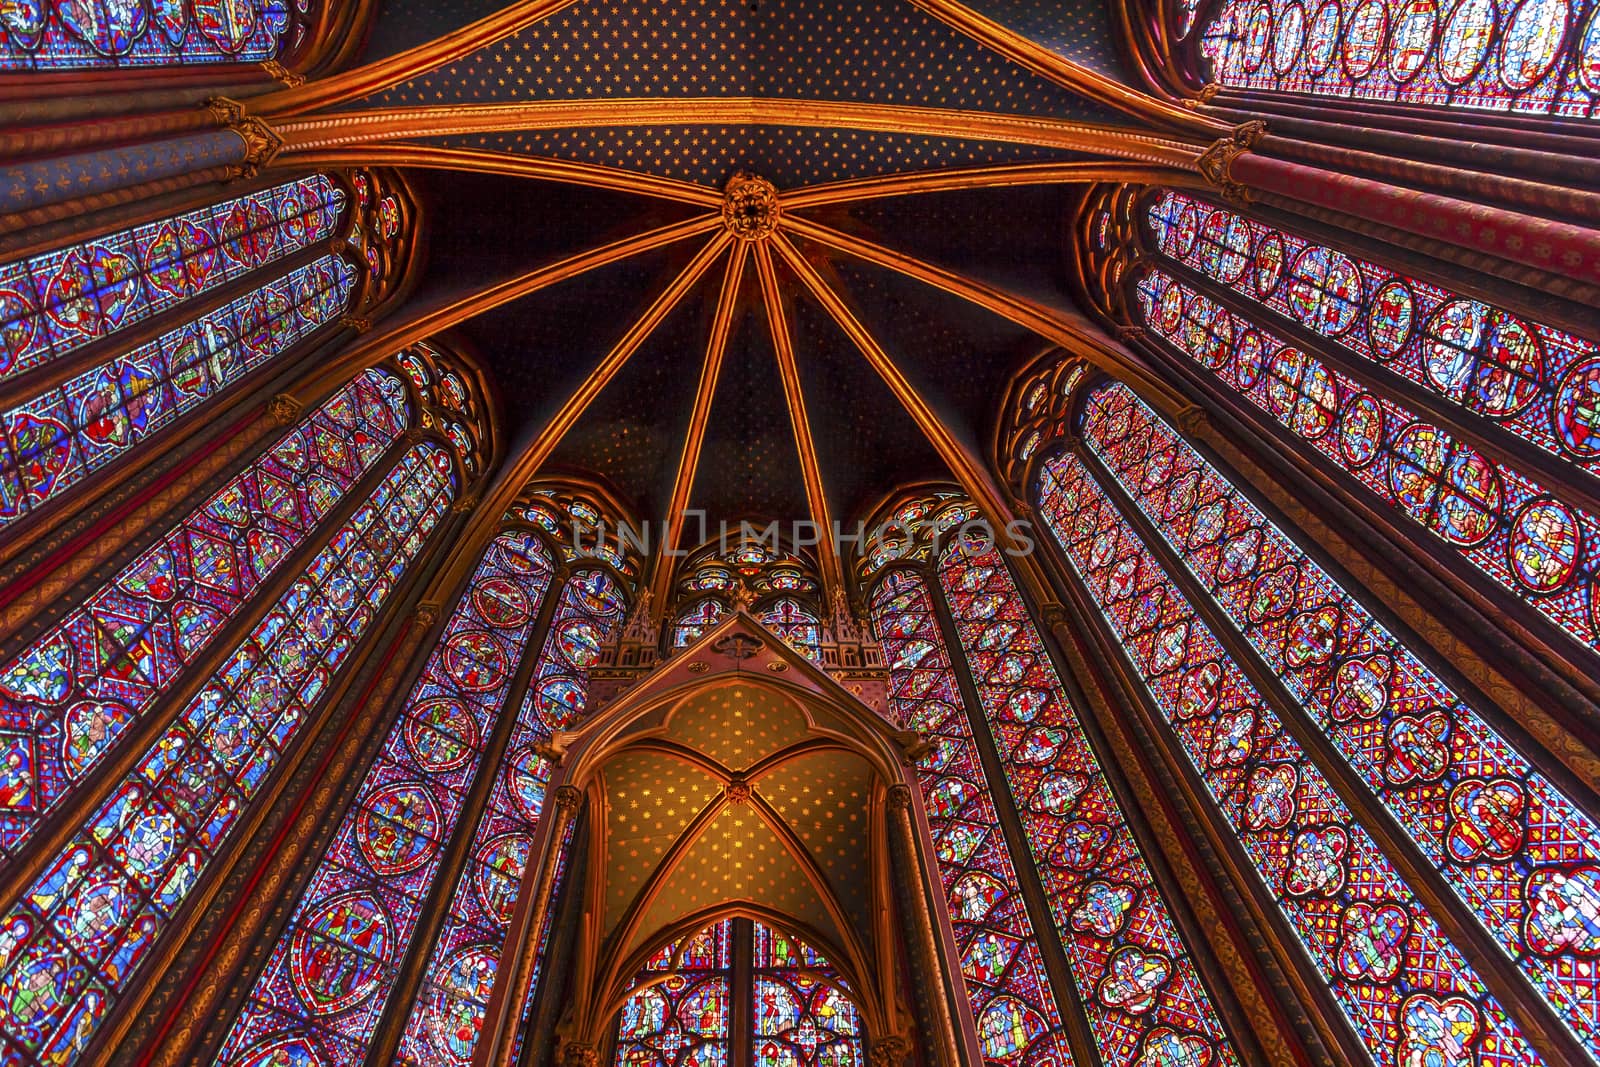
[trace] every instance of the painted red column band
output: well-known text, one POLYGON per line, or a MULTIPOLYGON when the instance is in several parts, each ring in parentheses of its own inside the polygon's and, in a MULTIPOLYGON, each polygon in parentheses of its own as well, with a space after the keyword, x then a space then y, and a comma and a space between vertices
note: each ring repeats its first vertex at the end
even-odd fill
POLYGON ((1600 231, 1401 187, 1374 180, 1302 165, 1246 151, 1232 161, 1230 177, 1246 186, 1321 205, 1425 237, 1432 238, 1589 283, 1600 282, 1600 231))

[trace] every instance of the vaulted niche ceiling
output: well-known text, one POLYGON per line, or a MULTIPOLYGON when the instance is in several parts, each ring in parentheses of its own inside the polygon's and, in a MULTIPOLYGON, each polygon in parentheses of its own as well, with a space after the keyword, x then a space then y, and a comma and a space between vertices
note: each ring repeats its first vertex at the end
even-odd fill
MULTIPOLYGON (((1072 317, 1061 238, 1077 168, 1103 166, 1112 153, 1092 131, 1123 137, 1135 121, 1024 66, 953 25, 924 0, 579 0, 475 52, 348 106, 367 120, 426 111, 439 121, 412 129, 413 152, 477 153, 490 170, 541 163, 605 168, 603 181, 417 168, 413 172, 425 205, 430 255, 418 299, 440 301, 609 243, 720 210, 720 196, 736 173, 758 174, 786 198, 779 229, 904 380, 898 393, 863 354, 860 341, 781 254, 765 286, 752 251, 727 299, 731 253, 720 255, 682 294, 556 444, 544 469, 603 478, 644 518, 661 518, 675 503, 706 511, 710 520, 852 518, 901 483, 951 476, 950 449, 983 456, 1007 373, 1048 346, 1033 331, 883 261, 849 253, 785 224, 805 222, 1026 299, 1058 316, 1072 317), (974 118, 912 133, 873 128, 888 107, 974 118), (966 189, 939 176, 974 168, 1019 165, 1040 169, 1013 182, 966 189), (1043 146, 1004 124, 1043 122, 1091 132, 1043 146), (940 425, 942 450, 905 410, 908 389, 940 425), (794 369, 786 381, 771 314, 779 306, 794 369), (810 195, 819 185, 889 182, 810 195), (808 462, 822 488, 807 494, 808 462)), ((494 370, 513 442, 534 437, 715 233, 710 231, 565 280, 470 320, 460 330, 494 370)), ((1103 4, 988 1, 968 6, 982 18, 1086 67, 1118 78, 1103 4)), ((454 30, 493 8, 395 2, 384 8, 367 57, 377 58, 454 30)))

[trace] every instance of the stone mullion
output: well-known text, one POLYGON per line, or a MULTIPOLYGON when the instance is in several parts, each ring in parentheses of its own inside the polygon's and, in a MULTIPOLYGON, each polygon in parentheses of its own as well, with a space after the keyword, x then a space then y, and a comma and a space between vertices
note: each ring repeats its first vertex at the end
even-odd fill
MULTIPOLYGON (((1163 900, 1218 1011, 1226 1021, 1229 1035, 1247 1061, 1260 1050, 1250 1047, 1262 1037, 1254 1020, 1247 1022, 1240 1014, 1240 1004, 1229 995, 1239 986, 1224 975, 1218 956, 1204 949, 1218 949, 1221 956, 1237 957, 1237 945, 1229 938, 1208 937, 1195 912, 1202 909, 1213 928, 1221 921, 1210 901, 1217 887, 1199 882, 1192 856, 1183 850, 1151 785, 1148 765, 1127 737, 1114 728, 1116 719, 1103 704, 1101 690, 1079 684, 1079 667, 1088 667, 1074 641, 1063 640, 1061 633, 1071 634, 1059 605, 1032 604, 1029 585, 1013 574, 1013 581, 1072 709, 1088 709, 1077 717, 1113 796, 1147 866, 1159 896, 1163 900), (1144 816, 1139 819, 1125 817, 1134 811, 1144 816), (1040 618, 1043 613, 1054 617, 1047 622, 1040 618), (1068 656, 1068 646, 1080 655, 1068 656)), ((1048 590, 1038 590, 1041 603, 1048 597, 1048 590)), ((1271 1062, 1282 1062, 1281 1054, 1267 1057, 1271 1062)))
POLYGON ((1285 950, 1298 936, 1287 927, 1196 771, 1182 753, 1122 647, 1048 532, 1041 542, 1052 587, 1061 594, 1058 610, 1045 609, 1051 634, 1078 675, 1092 680, 1082 688, 1121 765, 1136 767, 1141 807, 1180 885, 1180 895, 1196 913, 1197 926, 1247 1017, 1247 1028, 1269 1063, 1310 1063, 1325 1067, 1361 1061, 1366 1055, 1319 979, 1307 975, 1303 958, 1285 950))
POLYGON ((937 573, 937 559, 929 567, 924 580, 962 698, 967 721, 1023 899, 1076 1064, 1087 1067, 1101 1062, 1098 1045, 1087 1021, 1083 992, 1078 988, 1020 819, 1010 784, 997 749, 946 595, 937 573))
POLYGON ((753 921, 747 918, 734 918, 732 922, 731 952, 729 977, 732 1002, 729 1018, 729 1066, 737 1067, 753 1063, 754 1008, 753 1004, 754 982, 753 968, 754 934, 753 921))
POLYGON ((930 1048, 932 1067, 977 1067, 983 1060, 948 913, 948 907, 924 814, 915 806, 919 789, 906 783, 890 785, 887 796, 887 815, 891 824, 890 847, 902 904, 902 920, 908 927, 911 963, 921 968, 925 977, 938 977, 937 986, 930 988, 927 982, 912 982, 927 1015, 925 1037, 930 1048), (937 911, 930 907, 929 900, 937 901, 937 911))
POLYGON ((205 687, 242 640, 272 608, 349 517, 363 505, 404 454, 422 435, 415 430, 402 434, 319 522, 316 530, 271 573, 208 642, 203 651, 186 665, 179 678, 131 728, 102 763, 46 816, 0 875, 0 907, 9 909, 86 820, 176 718, 196 693, 205 687))
POLYGON ((1486 987, 1506 1008, 1533 1047, 1550 1063, 1583 1063, 1588 1057, 1561 1021, 1478 921, 1465 915, 1459 898, 1390 812, 1351 767, 1207 591, 1193 578, 1182 560, 1090 448, 1080 441, 1076 453, 1121 517, 1129 524, 1219 643, 1271 705, 1283 723, 1356 818, 1369 833, 1449 939, 1478 967, 1486 987))
MULTIPOLYGON (((464 800, 411 940, 401 957, 380 1022, 370 1042, 365 1062, 372 1067, 393 1063, 441 929, 464 869, 472 862, 471 845, 490 800, 522 706, 571 573, 571 565, 559 564, 552 575, 528 641, 479 762, 479 769, 464 800)), ((410 694, 432 651, 420 657, 395 714, 403 714, 410 694)), ((470 576, 451 603, 457 607, 470 590, 470 576)), ((454 611, 454 607, 444 615, 435 645, 454 611)), ((492 541, 477 555, 480 562, 492 541)), ((559 561, 559 550, 552 550, 552 556, 559 561)), ((378 733, 387 734, 387 724, 378 733)))
POLYGON ((341 671, 316 718, 308 723, 256 807, 256 813, 210 880, 209 897, 196 902, 183 945, 172 953, 173 964, 150 993, 137 1018, 122 1022, 128 1047, 143 1047, 148 1064, 170 1067, 207 1061, 225 1036, 227 1023, 250 987, 240 977, 252 975, 272 949, 273 935, 287 920, 313 865, 306 858, 323 853, 339 823, 330 814, 347 808, 365 768, 376 753, 387 711, 400 694, 408 693, 412 672, 406 668, 443 628, 437 604, 418 602, 463 520, 442 522, 414 563, 415 572, 372 636, 354 653, 358 658, 341 671))
MULTIPOLYGON (((581 924, 582 890, 588 858, 584 821, 580 820, 567 846, 569 850, 563 882, 557 889, 551 905, 555 909, 546 956, 537 984, 528 992, 536 1001, 521 1035, 524 1067, 551 1067, 556 1061, 555 1052, 561 1047, 555 1031, 565 1004, 564 992, 571 975, 573 957, 581 924)), ((560 862, 559 850, 551 862, 560 862)))
MULTIPOLYGON (((1554 495, 1600 514, 1600 478, 1506 431, 1487 418, 1445 400, 1436 393, 1346 349, 1343 345, 1290 319, 1271 308, 1251 300, 1197 270, 1156 251, 1150 251, 1149 261, 1242 319, 1263 326, 1331 368, 1381 396, 1387 396, 1503 464, 1536 474, 1554 495)), ((1258 416, 1273 424, 1272 431, 1302 440, 1263 411, 1258 416)), ((1145 332, 1157 335, 1148 325, 1145 332)), ((1318 455, 1320 462, 1332 462, 1318 455)))

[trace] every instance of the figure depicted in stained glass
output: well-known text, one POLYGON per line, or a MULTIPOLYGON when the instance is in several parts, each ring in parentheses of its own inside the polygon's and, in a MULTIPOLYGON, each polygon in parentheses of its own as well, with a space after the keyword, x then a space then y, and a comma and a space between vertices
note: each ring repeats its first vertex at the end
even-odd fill
POLYGON ((277 58, 291 26, 304 24, 306 5, 285 0, 113 0, 104 3, 87 0, 13 0, 0 9, 0 71, 55 71, 233 62, 258 62, 277 58))

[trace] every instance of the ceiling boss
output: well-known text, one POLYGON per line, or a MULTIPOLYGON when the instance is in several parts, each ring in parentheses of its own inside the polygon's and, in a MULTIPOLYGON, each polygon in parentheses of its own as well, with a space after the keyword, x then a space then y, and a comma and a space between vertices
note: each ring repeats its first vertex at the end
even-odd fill
POLYGON ((725 229, 739 239, 746 241, 764 240, 776 230, 780 215, 780 205, 776 188, 771 182, 760 176, 739 171, 730 180, 725 190, 722 213, 725 229))

